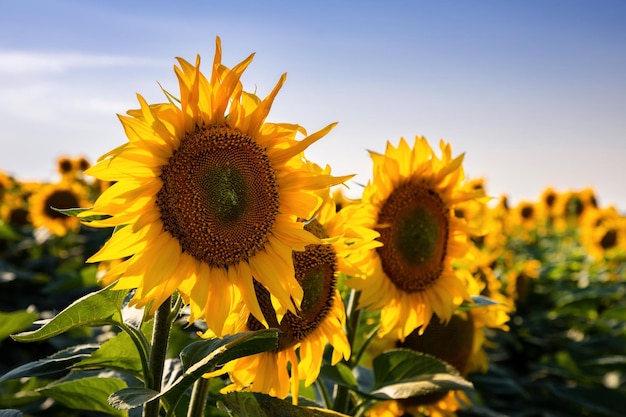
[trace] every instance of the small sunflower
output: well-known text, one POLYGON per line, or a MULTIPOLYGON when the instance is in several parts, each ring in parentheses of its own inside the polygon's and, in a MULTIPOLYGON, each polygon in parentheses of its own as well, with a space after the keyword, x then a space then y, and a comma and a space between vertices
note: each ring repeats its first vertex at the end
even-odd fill
POLYGON ((274 99, 284 82, 284 74, 265 100, 244 91, 239 79, 252 60, 253 54, 231 69, 221 64, 221 43, 217 37, 215 56, 208 79, 200 70, 200 56, 193 65, 180 57, 174 69, 180 85, 180 100, 166 92, 168 103, 150 105, 138 94, 140 108, 120 117, 129 141, 105 155, 85 172, 103 181, 115 181, 97 200, 92 210, 82 215, 110 215, 109 219, 88 223, 98 227, 120 226, 103 248, 87 261, 92 262, 129 258, 109 270, 103 279, 107 281, 118 279, 117 289, 136 289, 132 302, 138 306, 144 306, 153 301, 151 313, 176 290, 190 306, 192 320, 205 318, 209 327, 219 335, 232 306, 238 302, 239 293, 254 316, 264 322, 252 277, 268 290, 279 314, 297 310, 303 297, 302 288, 295 278, 292 251, 303 250, 309 244, 319 243, 319 239, 305 230, 297 218, 309 218, 322 202, 315 191, 340 183, 345 179, 313 174, 303 169, 302 151, 327 134, 334 124, 308 136, 303 128, 297 125, 265 122, 274 99), (296 140, 297 133, 307 136, 296 140))
POLYGON ((539 206, 539 210, 544 221, 548 222, 552 222, 557 213, 558 203, 559 199, 561 198, 559 193, 552 187, 546 187, 542 192, 540 198, 539 206))
POLYGON ((29 208, 31 221, 34 227, 44 227, 57 236, 62 236, 66 235, 68 231, 74 231, 78 230, 80 223, 76 217, 68 216, 53 209, 84 208, 89 207, 91 204, 87 199, 88 190, 80 184, 76 183, 67 183, 63 182, 58 184, 44 184, 29 197, 29 208))
POLYGON ((597 210, 586 218, 581 227, 581 240, 588 252, 596 261, 600 261, 611 258, 617 255, 624 255, 626 252, 626 217, 619 214, 615 207, 609 205, 609 207, 597 210))
POLYGON ((436 155, 424 137, 416 137, 412 149, 403 138, 397 148, 388 143, 385 155, 371 152, 374 164, 373 179, 364 189, 361 208, 369 220, 367 225, 381 234, 379 240, 384 245, 371 252, 372 272, 366 279, 350 279, 347 284, 361 291, 360 305, 370 310, 381 310, 381 336, 395 330, 401 340, 417 328, 426 328, 432 316, 436 314, 445 321, 451 317, 456 307, 469 297, 465 287, 469 272, 452 268, 452 260, 466 254, 471 244, 468 238, 472 231, 463 218, 455 217, 454 210, 457 204, 484 197, 484 190, 467 190, 462 187, 464 176, 462 168, 463 155, 452 159, 450 145, 441 141, 441 159, 436 155))
POLYGON ((555 223, 556 229, 562 232, 569 228, 577 228, 585 221, 585 217, 593 214, 598 208, 597 200, 595 196, 595 191, 591 188, 585 188, 585 189, 573 191, 568 191, 562 194, 560 199, 557 202, 557 209, 556 207, 557 217, 555 223))
POLYGON ((0 206, 0 213, 4 222, 10 225, 19 227, 31 224, 28 207, 24 199, 18 196, 15 196, 0 206))
POLYGON ((506 222, 507 227, 506 232, 507 235, 513 237, 519 237, 524 240, 528 241, 536 237, 537 233, 540 232, 539 226, 540 216, 538 205, 529 201, 520 201, 509 213, 509 217, 506 222))

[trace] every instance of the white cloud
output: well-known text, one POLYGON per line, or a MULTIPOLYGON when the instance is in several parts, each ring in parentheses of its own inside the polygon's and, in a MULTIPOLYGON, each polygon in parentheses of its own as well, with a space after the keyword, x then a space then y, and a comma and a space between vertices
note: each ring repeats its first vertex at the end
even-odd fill
POLYGON ((56 53, 50 52, 10 51, 0 51, 0 74, 15 74, 52 73, 59 74, 71 70, 85 68, 139 67, 159 65, 159 61, 153 59, 123 56, 96 54, 88 54, 77 52, 60 52, 56 53))

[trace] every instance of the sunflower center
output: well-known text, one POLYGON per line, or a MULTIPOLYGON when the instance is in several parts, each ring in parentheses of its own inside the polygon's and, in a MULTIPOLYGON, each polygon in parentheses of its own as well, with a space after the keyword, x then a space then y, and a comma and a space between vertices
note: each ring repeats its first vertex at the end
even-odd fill
POLYGON ((178 240, 183 251, 213 267, 227 267, 249 259, 266 246, 279 209, 278 186, 269 156, 253 139, 233 128, 224 125, 198 128, 185 136, 166 165, 162 166, 161 180, 163 184, 157 196, 157 203, 165 229, 178 240))
POLYGON ((44 211, 47 218, 54 219, 67 219, 67 216, 53 209, 52 207, 59 209, 77 208, 80 204, 78 197, 70 190, 54 190, 45 200, 45 206, 44 211))
POLYGON ((524 206, 521 210, 521 217, 526 220, 532 219, 534 210, 532 206, 524 206))
POLYGON ((377 230, 380 234, 380 240, 384 245, 377 249, 380 256, 384 272, 399 289, 410 293, 424 290, 439 278, 443 269, 449 231, 449 213, 438 193, 423 183, 411 179, 395 189, 383 204, 379 214, 377 230))
MULTIPOLYGON (((331 245, 308 245, 304 251, 293 252, 293 258, 296 278, 302 287, 304 294, 300 310, 297 316, 288 311, 279 324, 277 320, 275 311, 272 306, 269 291, 255 281, 255 291, 264 316, 270 326, 279 328, 281 332, 279 333, 277 350, 280 351, 291 347, 302 341, 318 328, 326 318, 333 307, 336 284, 335 274, 337 269, 336 262, 336 254, 331 245)), ((262 324, 251 315, 248 320, 247 325, 250 330, 257 330, 263 328, 262 324)))
POLYGON ((609 249, 616 246, 617 244, 617 236, 618 238, 617 231, 614 229, 609 229, 602 237, 600 241, 600 245, 604 250, 609 249))
MULTIPOLYGON (((472 317, 469 313, 465 316, 454 314, 447 324, 441 321, 435 316, 422 335, 416 330, 407 336, 404 342, 397 341, 396 347, 405 348, 432 355, 448 363, 456 368, 462 376, 466 376, 469 371, 469 363, 471 356, 475 331, 472 317)), ((406 405, 414 406, 433 403, 442 399, 447 393, 443 392, 409 398, 401 401, 406 405)))

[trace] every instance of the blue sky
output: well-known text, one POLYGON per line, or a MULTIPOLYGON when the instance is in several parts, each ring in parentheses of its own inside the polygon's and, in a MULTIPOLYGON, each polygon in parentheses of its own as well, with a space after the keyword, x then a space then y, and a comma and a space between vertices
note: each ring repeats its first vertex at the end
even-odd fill
MULTIPOLYGON (((562 190, 595 187, 602 205, 615 204, 626 209, 626 0, 429 1, 379 2, 195 1, 171 2, 0 0, 0 143, 0 168, 22 179, 55 179, 55 159, 62 155, 96 157, 127 140, 116 115, 137 106, 135 94, 140 93, 151 103, 165 100, 158 83, 176 94, 178 85, 172 69, 177 55, 192 61, 199 52, 208 71, 213 55, 216 34, 222 38, 224 63, 230 67, 255 51, 255 59, 243 77, 244 88, 266 95, 284 71, 288 80, 275 102, 268 121, 299 123, 312 132, 338 120, 338 127, 306 153, 317 164, 330 164, 336 174, 357 173, 356 181, 364 183, 370 178, 371 164, 366 149, 384 151, 385 143, 424 134, 434 145, 441 138, 451 143, 455 154, 466 152, 465 166, 468 177, 485 177, 490 195, 508 194, 513 201, 536 198, 547 185, 562 190)), ((358 194, 360 189, 353 184, 349 193, 358 194)))

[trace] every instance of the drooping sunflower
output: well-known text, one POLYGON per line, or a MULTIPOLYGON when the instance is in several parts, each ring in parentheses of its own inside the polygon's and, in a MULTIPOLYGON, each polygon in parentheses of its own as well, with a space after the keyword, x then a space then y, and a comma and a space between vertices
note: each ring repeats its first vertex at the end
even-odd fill
MULTIPOLYGON (((488 306, 476 307, 464 312, 458 311, 445 323, 436 316, 424 332, 414 331, 402 341, 390 335, 373 341, 369 348, 370 354, 374 356, 389 349, 400 348, 408 349, 429 354, 438 358, 453 366, 463 378, 474 372, 486 372, 489 364, 488 357, 484 349, 486 341, 485 330, 491 328, 509 329, 505 324, 508 319, 507 306, 494 304, 488 306)), ((437 417, 456 416, 456 411, 472 403, 462 391, 449 391, 440 393, 435 393, 398 400, 384 401, 377 403, 366 413, 367 417, 398 417, 412 415, 437 417)), ((470 284, 469 291, 476 295, 482 285, 479 281, 475 281, 470 284)))
POLYGON ((191 320, 206 318, 208 326, 219 335, 232 305, 237 302, 235 294, 240 294, 254 316, 263 320, 252 277, 269 290, 272 301, 282 315, 287 309, 295 312, 302 299, 303 292, 294 275, 292 250, 303 250, 307 244, 319 243, 319 239, 305 230, 297 218, 309 218, 322 202, 314 191, 340 183, 345 179, 313 174, 305 170, 300 160, 304 149, 330 132, 334 123, 308 136, 302 127, 293 124, 265 122, 273 101, 285 80, 284 74, 265 100, 244 91, 239 78, 252 60, 253 54, 231 69, 221 64, 221 43, 217 37, 215 55, 209 78, 200 71, 200 56, 193 65, 180 57, 174 69, 180 86, 180 100, 165 92, 169 102, 150 105, 138 94, 140 108, 120 117, 129 141, 101 157, 86 173, 104 181, 115 181, 97 200, 92 210, 81 215, 110 215, 108 219, 88 223, 99 227, 122 226, 89 262, 128 258, 107 272, 106 281, 119 279, 116 289, 137 289, 131 302, 140 307, 152 302, 152 312, 175 291, 181 293, 191 310, 191 320), (297 133, 307 136, 296 140, 297 133))
POLYGON ((84 208, 91 206, 91 204, 87 199, 88 191, 84 186, 78 183, 72 183, 62 182, 57 184, 42 184, 39 189, 31 194, 29 198, 29 210, 32 223, 35 228, 44 227, 57 236, 62 236, 66 235, 68 231, 74 231, 78 230, 80 223, 77 218, 63 214, 53 209, 84 208))
MULTIPOLYGON (((349 359, 351 349, 345 334, 345 313, 344 306, 337 284, 340 273, 360 275, 360 267, 367 264, 366 253, 380 244, 376 240, 378 233, 361 225, 358 217, 353 216, 351 206, 337 212, 334 201, 326 194, 322 207, 316 213, 314 218, 306 222, 305 228, 321 239, 321 244, 307 245, 305 252, 293 252, 296 277, 304 289, 304 299, 296 315, 288 311, 280 322, 270 301, 268 292, 259 285, 255 285, 265 318, 270 327, 279 328, 278 346, 275 350, 239 359, 227 364, 221 372, 228 372, 233 382, 233 389, 244 389, 266 393, 283 399, 291 392, 293 401, 297 402, 299 382, 304 381, 305 386, 312 384, 319 376, 325 347, 328 343, 334 348, 330 364, 334 365, 342 359, 349 359)), ((262 324, 244 308, 239 320, 230 331, 237 332, 265 328, 262 324)))
MULTIPOLYGON (((442 360, 456 368, 461 376, 466 377, 476 364, 472 363, 478 341, 477 334, 483 330, 476 327, 471 312, 455 313, 446 323, 435 317, 421 335, 416 329, 402 341, 390 335, 374 341, 369 349, 373 355, 389 349, 400 348, 426 353, 442 360)), ((366 412, 366 417, 376 417, 391 416, 395 417, 408 416, 450 416, 460 408, 460 404, 469 402, 467 396, 462 392, 449 391, 449 392, 434 393, 402 399, 379 402, 366 412)))
POLYGON ((454 210, 457 204, 480 198, 485 194, 483 190, 468 190, 461 187, 464 176, 462 168, 463 155, 453 158, 450 145, 440 141, 442 156, 438 157, 424 137, 416 137, 412 149, 403 138, 396 148, 388 142, 385 154, 371 153, 373 160, 373 178, 364 189, 361 208, 369 220, 367 225, 380 233, 380 242, 384 245, 372 251, 371 257, 373 273, 365 279, 354 279, 347 281, 350 286, 361 291, 360 305, 370 310, 381 310, 381 336, 394 331, 401 340, 417 328, 425 329, 434 313, 445 321, 451 317, 456 307, 469 297, 465 287, 469 271, 453 269, 452 261, 466 253, 470 245, 468 236, 472 231, 463 218, 455 217, 454 210))

